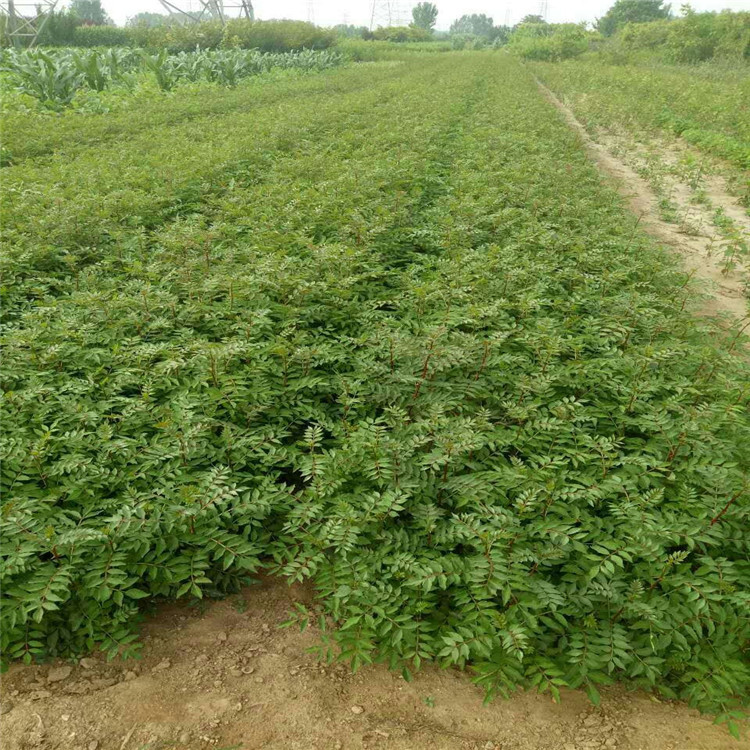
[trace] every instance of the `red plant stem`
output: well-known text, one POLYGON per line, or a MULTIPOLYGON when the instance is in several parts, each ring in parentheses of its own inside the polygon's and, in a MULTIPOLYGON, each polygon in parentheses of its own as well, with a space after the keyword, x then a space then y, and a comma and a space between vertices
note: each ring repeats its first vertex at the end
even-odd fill
POLYGON ((489 341, 485 340, 484 343, 484 349, 482 361, 479 369, 475 375, 474 380, 478 380, 478 379, 485 368, 490 348, 489 341))
POLYGON ((717 523, 728 510, 732 504, 745 493, 745 487, 730 498, 729 500, 723 508, 711 521, 710 526, 712 526, 717 523))
POLYGON ((415 390, 413 394, 413 400, 417 398, 419 395, 422 385, 426 379, 428 368, 433 352, 434 341, 430 342, 429 350, 424 362, 420 378, 415 387, 415 390))

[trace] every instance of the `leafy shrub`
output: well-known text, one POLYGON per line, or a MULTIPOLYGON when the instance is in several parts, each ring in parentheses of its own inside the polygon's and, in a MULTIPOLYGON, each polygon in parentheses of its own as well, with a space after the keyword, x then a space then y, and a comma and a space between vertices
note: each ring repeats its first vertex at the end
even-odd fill
POLYGON ((471 34, 459 33, 453 33, 450 38, 452 49, 457 50, 462 50, 472 47, 477 37, 471 34))
POLYGON ((369 41, 353 39, 341 39, 337 42, 336 50, 341 52, 348 59, 354 61, 403 60, 405 55, 410 56, 414 54, 444 52, 450 51, 452 47, 449 42, 432 41, 428 42, 406 42, 400 43, 381 41, 369 41))
POLYGON ((673 21, 667 20, 662 20, 649 23, 632 23, 626 24, 618 34, 618 39, 624 47, 634 50, 649 49, 653 49, 661 47, 666 44, 673 21))
POLYGON ((220 47, 224 38, 224 26, 219 22, 208 21, 194 24, 171 25, 143 28, 138 27, 125 29, 129 39, 140 47, 154 51, 165 50, 171 53, 192 51, 197 48, 206 49, 215 49, 220 47))
POLYGON ((666 58, 672 61, 683 63, 696 63, 720 57, 738 60, 750 59, 750 12, 740 13, 725 12, 719 13, 698 13, 690 12, 685 17, 675 20, 670 26, 666 44, 666 58))
POLYGON ((306 22, 285 20, 251 21, 235 19, 228 22, 225 26, 218 22, 206 22, 197 24, 174 25, 155 27, 135 27, 124 30, 134 45, 154 50, 165 48, 171 52, 193 51, 197 48, 206 49, 230 48, 255 49, 265 52, 284 52, 303 49, 325 49, 335 44, 336 36, 334 31, 320 28, 306 22))
POLYGON ((372 38, 369 29, 365 26, 357 26, 349 24, 337 24, 331 28, 338 37, 349 39, 363 39, 372 38))
POLYGON ((586 31, 585 26, 577 24, 522 24, 511 36, 509 46, 511 51, 526 59, 545 61, 558 61, 578 56, 588 51, 590 41, 593 37, 592 33, 586 31))
POLYGON ((412 42, 428 41, 432 39, 432 35, 429 30, 413 26, 401 26, 399 27, 380 27, 372 33, 375 40, 386 41, 397 43, 412 42))
POLYGON ((312 24, 300 21, 273 20, 252 22, 235 20, 229 22, 226 27, 223 44, 227 46, 248 49, 257 49, 264 52, 282 52, 305 49, 319 50, 331 47, 336 41, 336 35, 334 31, 317 27, 312 24))
POLYGON ((697 63, 713 60, 725 60, 739 62, 750 60, 750 12, 735 12, 727 11, 698 13, 689 10, 684 17, 647 23, 628 24, 604 47, 604 51, 619 44, 624 50, 635 53, 643 51, 651 53, 654 58, 676 63, 697 63))
POLYGON ((73 33, 72 45, 80 47, 105 47, 126 46, 131 43, 128 29, 111 26, 81 25, 76 27, 73 33))
POLYGON ((54 10, 48 13, 47 20, 42 29, 39 35, 38 42, 39 46, 69 46, 74 44, 76 29, 80 25, 80 20, 70 13, 65 11, 58 11, 54 10))

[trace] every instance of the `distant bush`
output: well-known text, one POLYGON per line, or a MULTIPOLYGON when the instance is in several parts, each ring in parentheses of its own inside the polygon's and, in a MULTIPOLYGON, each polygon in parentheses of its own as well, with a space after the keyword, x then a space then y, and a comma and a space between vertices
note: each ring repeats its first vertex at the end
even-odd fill
POLYGON ((37 41, 40 46, 65 46, 73 44, 75 31, 80 22, 77 18, 65 11, 51 11, 48 15, 47 20, 42 28, 37 41))
MULTIPOLYGON (((281 20, 256 21, 232 20, 225 25, 217 21, 189 24, 165 24, 154 26, 140 24, 123 28, 111 26, 82 26, 78 20, 66 13, 53 13, 43 30, 39 41, 42 46, 112 47, 130 46, 155 51, 164 49, 169 53, 193 51, 197 48, 206 49, 232 48, 255 49, 265 52, 285 52, 304 49, 321 50, 336 44, 337 34, 334 29, 324 29, 303 21, 281 20)), ((420 41, 431 36, 422 30, 409 29, 409 41, 420 41)), ((0 16, 0 42, 7 46, 6 34, 0 16)))
POLYGON ((580 24, 548 24, 521 24, 511 36, 509 46, 511 51, 526 59, 545 61, 555 61, 567 59, 583 54, 589 49, 589 42, 597 36, 589 32, 580 24))
POLYGON ((128 46, 131 42, 127 29, 114 26, 85 26, 81 25, 74 28, 72 36, 72 46, 83 47, 105 47, 128 46))
POLYGON ((425 29, 412 26, 396 26, 392 27, 380 27, 372 33, 375 40, 399 43, 410 42, 428 41, 433 38, 431 32, 425 29))
POLYGON ((385 41, 368 41, 357 39, 350 38, 338 40, 336 50, 340 52, 349 60, 357 62, 398 59, 403 59, 405 53, 419 54, 451 51, 451 44, 447 41, 413 42, 398 43, 385 41))
POLYGON ((671 20, 662 20, 648 23, 628 24, 608 43, 607 47, 615 46, 627 53, 649 52, 657 55, 666 62, 687 63, 697 63, 713 60, 750 61, 750 12, 733 12, 729 11, 697 13, 688 10, 684 17, 671 20))
POLYGON ((205 49, 215 49, 220 47, 224 38, 224 25, 216 20, 203 23, 154 27, 140 27, 126 30, 132 45, 154 50, 166 49, 170 53, 194 50, 198 47, 205 49))
POLYGON ((453 50, 475 50, 484 49, 489 43, 489 38, 468 33, 457 33, 451 35, 451 45, 453 50))
POLYGON ((256 49, 265 52, 281 52, 303 49, 326 49, 336 42, 336 32, 316 27, 312 24, 300 21, 277 20, 261 21, 232 20, 225 26, 218 22, 210 22, 187 25, 127 29, 133 45, 151 49, 166 49, 170 52, 192 51, 197 47, 204 49, 229 48, 256 49))
POLYGON ((675 62, 692 63, 705 61, 716 58, 733 59, 750 59, 750 12, 733 13, 727 10, 720 13, 699 13, 689 12, 685 17, 677 19, 670 24, 666 47, 666 54, 668 59, 675 62))
POLYGON ((280 20, 258 21, 253 22, 234 20, 226 24, 222 45, 228 47, 238 47, 246 49, 258 49, 264 52, 282 52, 303 49, 325 49, 335 44, 337 36, 335 31, 317 27, 313 24, 300 21, 280 20))
POLYGON ((360 39, 371 38, 371 33, 366 26, 357 26, 349 24, 339 24, 332 27, 331 30, 335 32, 338 37, 360 39))
POLYGON ((669 20, 661 20, 648 23, 629 23, 625 25, 619 35, 619 40, 624 48, 636 50, 641 49, 652 49, 660 47, 666 44, 670 29, 673 22, 669 20))
POLYGON ((597 20, 595 27, 600 33, 607 37, 612 35, 627 24, 641 24, 670 18, 670 4, 665 5, 663 0, 617 0, 603 17, 597 20))

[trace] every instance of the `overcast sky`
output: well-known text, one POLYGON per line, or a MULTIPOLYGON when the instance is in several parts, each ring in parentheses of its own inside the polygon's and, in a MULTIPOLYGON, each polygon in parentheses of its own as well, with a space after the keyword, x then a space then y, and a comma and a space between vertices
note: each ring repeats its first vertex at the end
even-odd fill
MULTIPOLYGON (((369 26, 374 0, 253 0, 256 16, 261 19, 278 18, 310 19, 319 25, 327 26, 339 23, 346 23, 369 26)), ((496 24, 515 23, 528 13, 539 13, 543 4, 540 0, 434 0, 439 10, 437 28, 447 29, 452 21, 466 13, 484 13, 494 18, 496 24)), ((547 20, 551 22, 574 21, 591 21, 604 14, 614 0, 547 0, 547 20)), ((119 24, 124 24, 129 17, 140 11, 164 12, 159 0, 103 0, 103 5, 111 17, 119 24)), ((692 0, 692 6, 697 10, 720 10, 726 8, 734 10, 750 10, 750 0, 692 0)), ((401 21, 406 22, 410 19, 410 11, 416 0, 393 0, 390 4, 401 17, 401 21)), ((181 7, 199 7, 198 0, 171 0, 181 7)), ((376 6, 383 9, 389 5, 388 0, 376 0, 376 6)), ((672 2, 673 11, 678 11, 681 1, 672 2)), ((238 0, 224 0, 225 6, 235 4, 238 0)))

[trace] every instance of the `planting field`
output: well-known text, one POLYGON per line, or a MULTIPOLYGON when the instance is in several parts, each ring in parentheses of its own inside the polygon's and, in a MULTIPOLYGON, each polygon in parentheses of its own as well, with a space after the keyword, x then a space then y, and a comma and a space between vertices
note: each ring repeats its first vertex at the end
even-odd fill
POLYGON ((139 616, 156 601, 234 595, 260 571, 310 586, 316 594, 298 602, 292 619, 322 628, 321 652, 359 667, 379 661, 411 679, 424 663, 471 669, 490 697, 528 686, 553 696, 579 687, 598 705, 602 688, 618 681, 711 712, 738 734, 749 687, 750 589, 750 370, 742 321, 696 318, 701 291, 673 254, 648 235, 590 161, 579 136, 540 92, 532 72, 504 53, 454 52, 340 67, 306 75, 243 80, 236 88, 143 98, 141 107, 103 114, 17 112, 7 118, 5 142, 14 159, 3 171, 3 376, 2 651, 7 663, 78 657, 94 649, 115 658, 136 656, 139 616))

